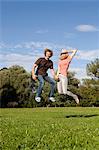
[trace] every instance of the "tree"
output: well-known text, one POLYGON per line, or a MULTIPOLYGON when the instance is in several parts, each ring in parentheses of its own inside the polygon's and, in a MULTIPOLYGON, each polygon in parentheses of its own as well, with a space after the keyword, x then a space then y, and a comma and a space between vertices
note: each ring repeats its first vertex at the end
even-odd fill
POLYGON ((89 106, 99 106, 99 101, 98 103, 99 99, 99 59, 96 58, 93 62, 92 60, 91 63, 87 64, 86 68, 87 72, 87 76, 88 75, 92 78, 88 79, 83 79, 83 83, 80 87, 80 93, 82 97, 82 98, 84 101, 83 105, 86 106, 84 105, 89 106))
POLYGON ((13 66, 9 68, 5 69, 1 69, 0 72, 0 96, 1 94, 0 99, 1 107, 7 107, 9 102, 14 102, 16 101, 20 107, 23 107, 25 104, 25 108, 30 102, 30 96, 32 100, 32 91, 29 87, 30 81, 30 75, 31 77, 30 73, 27 73, 25 69, 22 67, 16 65, 14 66, 13 66))
POLYGON ((99 59, 97 58, 93 61, 90 62, 92 63, 87 64, 86 71, 87 69, 87 75, 92 77, 93 78, 98 78, 99 80, 99 59))

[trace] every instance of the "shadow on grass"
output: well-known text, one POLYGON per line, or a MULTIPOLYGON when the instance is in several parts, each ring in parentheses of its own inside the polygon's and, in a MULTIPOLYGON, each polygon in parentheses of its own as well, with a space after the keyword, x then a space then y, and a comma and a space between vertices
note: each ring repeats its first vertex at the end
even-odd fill
POLYGON ((98 114, 93 114, 91 115, 67 115, 64 117, 68 118, 72 118, 70 117, 77 118, 81 118, 79 117, 86 118, 99 116, 98 114))

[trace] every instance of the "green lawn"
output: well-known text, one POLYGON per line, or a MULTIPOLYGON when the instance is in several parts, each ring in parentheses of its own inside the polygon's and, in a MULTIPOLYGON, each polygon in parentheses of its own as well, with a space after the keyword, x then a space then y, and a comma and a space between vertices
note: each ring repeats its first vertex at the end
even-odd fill
POLYGON ((1 123, 1 130, 0 132, 1 136, 1 140, 0 138, 1 145, 0 149, 3 150, 32 150, 30 149, 37 150, 99 150, 99 108, 95 108, 95 107, 91 108, 83 107, 84 108, 78 107, 67 107, 63 108, 36 108, 8 109, 0 109, 1 123))

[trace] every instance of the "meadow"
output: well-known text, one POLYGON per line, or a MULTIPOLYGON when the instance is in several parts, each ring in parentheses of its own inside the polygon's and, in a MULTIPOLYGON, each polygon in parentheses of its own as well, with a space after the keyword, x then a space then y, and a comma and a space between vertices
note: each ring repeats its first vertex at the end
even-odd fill
POLYGON ((20 108, 0 109, 1 125, 0 123, 1 129, 0 133, 1 137, 0 140, 1 144, 0 149, 3 150, 32 150, 30 149, 37 150, 99 150, 99 108, 93 107, 73 107, 53 108, 49 107, 43 108, 45 107, 39 108, 20 108))

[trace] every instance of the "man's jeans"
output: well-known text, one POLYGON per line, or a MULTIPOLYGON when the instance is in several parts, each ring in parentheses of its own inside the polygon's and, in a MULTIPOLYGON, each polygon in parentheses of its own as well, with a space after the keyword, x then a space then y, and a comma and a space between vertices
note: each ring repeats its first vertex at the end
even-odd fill
POLYGON ((38 75, 39 85, 37 91, 36 97, 41 97, 42 90, 44 85, 44 80, 48 82, 49 84, 50 82, 50 90, 49 97, 53 97, 54 96, 55 84, 56 84, 55 80, 48 76, 46 76, 38 75))

